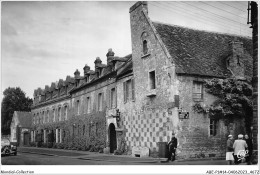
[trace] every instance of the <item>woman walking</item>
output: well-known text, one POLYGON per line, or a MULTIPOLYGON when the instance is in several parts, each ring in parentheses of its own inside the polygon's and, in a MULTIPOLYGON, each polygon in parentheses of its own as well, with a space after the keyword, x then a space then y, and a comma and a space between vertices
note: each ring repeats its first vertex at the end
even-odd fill
POLYGON ((232 165, 234 160, 233 153, 234 149, 233 148, 233 137, 234 136, 230 135, 229 134, 227 142, 226 155, 226 159, 228 163, 228 165, 232 165))

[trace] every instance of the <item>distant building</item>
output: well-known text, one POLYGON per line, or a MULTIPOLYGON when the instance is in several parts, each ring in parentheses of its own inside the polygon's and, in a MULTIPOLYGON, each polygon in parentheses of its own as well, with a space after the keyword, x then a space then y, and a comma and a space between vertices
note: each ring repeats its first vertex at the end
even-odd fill
POLYGON ((200 114, 193 111, 192 107, 196 104, 209 107, 217 98, 205 92, 203 81, 215 78, 223 79, 233 77, 242 80, 250 79, 252 75, 252 40, 244 37, 197 30, 151 21, 148 15, 148 9, 147 2, 138 2, 130 8, 130 17, 132 48, 132 54, 122 57, 116 57, 110 48, 107 54, 107 65, 104 65, 99 57, 95 60, 95 70, 91 70, 87 64, 83 69, 85 73, 81 76, 77 69, 73 78, 67 77, 65 81, 61 80, 43 89, 36 89, 34 95, 34 104, 32 108, 33 119, 32 136, 32 142, 42 142, 44 147, 52 147, 98 151, 108 148, 112 154, 115 150, 130 153, 134 150, 146 148, 151 156, 158 156, 159 148, 159 142, 168 142, 173 131, 179 140, 178 153, 178 158, 202 158, 223 156, 225 152, 226 140, 228 134, 244 133, 244 123, 239 119, 235 119, 227 126, 223 120, 212 119, 208 114, 200 114))
POLYGON ((30 133, 32 125, 32 116, 31 112, 17 111, 15 111, 13 115, 12 121, 10 126, 11 132, 10 142, 11 142, 17 145, 18 146, 29 146, 30 138, 30 133))

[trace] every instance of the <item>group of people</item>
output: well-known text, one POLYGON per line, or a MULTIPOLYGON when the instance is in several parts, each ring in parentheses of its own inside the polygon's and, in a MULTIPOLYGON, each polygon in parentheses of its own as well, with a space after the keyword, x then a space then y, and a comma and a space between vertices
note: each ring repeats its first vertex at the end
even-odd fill
POLYGON ((232 165, 233 163, 238 164, 242 162, 244 160, 248 163, 246 164, 251 164, 251 160, 253 148, 253 144, 252 141, 246 133, 244 137, 242 134, 238 134, 238 139, 233 142, 233 136, 231 135, 228 136, 226 152, 226 160, 227 160, 229 165, 232 165))
MULTIPOLYGON (((228 136, 226 154, 226 160, 227 160, 229 165, 232 165, 233 163, 238 164, 242 162, 244 160, 248 163, 246 164, 251 164, 251 159, 253 150, 253 146, 252 139, 249 138, 248 134, 244 134, 246 135, 244 136, 241 134, 239 134, 237 140, 233 141, 233 136, 231 135, 228 136)), ((171 139, 168 143, 167 145, 168 151, 168 162, 169 160, 174 161, 175 159, 176 151, 178 143, 177 138, 176 138, 174 133, 172 133, 172 135, 171 139)))

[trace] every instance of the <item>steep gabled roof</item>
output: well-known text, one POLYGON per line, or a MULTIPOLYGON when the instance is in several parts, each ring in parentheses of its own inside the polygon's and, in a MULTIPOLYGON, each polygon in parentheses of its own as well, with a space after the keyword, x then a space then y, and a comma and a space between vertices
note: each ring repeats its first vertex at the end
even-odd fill
POLYGON ((229 46, 229 42, 232 41, 237 40, 243 43, 244 51, 248 60, 244 60, 245 66, 245 73, 247 77, 252 77, 252 39, 239 36, 209 32, 191 29, 183 27, 155 22, 153 24, 167 49, 176 65, 176 73, 188 74, 195 75, 200 75, 218 77, 226 77, 231 76, 231 72, 226 68, 226 64, 225 59, 232 54, 229 46))
POLYGON ((15 111, 16 114, 21 127, 23 127, 30 128, 32 124, 32 114, 31 112, 19 111, 15 111))

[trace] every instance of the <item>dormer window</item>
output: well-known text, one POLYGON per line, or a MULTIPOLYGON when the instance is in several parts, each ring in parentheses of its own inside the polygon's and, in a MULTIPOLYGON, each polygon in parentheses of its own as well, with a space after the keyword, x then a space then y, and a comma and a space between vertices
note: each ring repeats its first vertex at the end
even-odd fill
POLYGON ((145 39, 143 42, 143 53, 145 56, 148 52, 147 41, 145 39))
POLYGON ((100 74, 98 70, 97 72, 97 78, 101 77, 100 76, 100 74))
POLYGON ((85 79, 85 80, 88 84, 89 80, 89 76, 87 75, 85 79))

